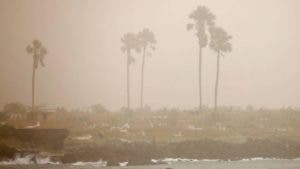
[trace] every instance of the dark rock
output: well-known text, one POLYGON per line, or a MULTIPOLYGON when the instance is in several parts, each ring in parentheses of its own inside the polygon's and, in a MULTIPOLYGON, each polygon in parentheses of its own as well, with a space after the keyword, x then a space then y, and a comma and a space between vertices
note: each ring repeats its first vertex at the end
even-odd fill
POLYGON ((69 133, 68 130, 64 129, 16 129, 12 127, 8 126, 0 126, 0 139, 3 140, 13 140, 18 147, 23 150, 36 150, 51 151, 51 152, 55 151, 59 151, 63 150, 64 146, 64 141, 66 137, 67 137, 69 133))
POLYGON ((19 152, 16 148, 13 148, 8 146, 4 144, 0 144, 0 158, 1 162, 3 160, 12 159, 15 155, 15 154, 19 152))
POLYGON ((62 158, 62 162, 67 163, 72 163, 78 161, 84 161, 86 162, 97 161, 101 159, 108 162, 108 165, 116 165, 120 162, 128 161, 130 165, 141 165, 150 164, 152 159, 162 159, 167 157, 174 158, 204 159, 238 160, 257 157, 270 158, 300 158, 300 143, 280 139, 268 140, 269 139, 261 140, 248 140, 247 142, 238 144, 236 143, 229 143, 206 139, 207 140, 189 141, 179 142, 175 143, 161 144, 160 145, 143 142, 126 142, 114 141, 100 145, 88 146, 84 146, 74 150, 69 150, 62 158))

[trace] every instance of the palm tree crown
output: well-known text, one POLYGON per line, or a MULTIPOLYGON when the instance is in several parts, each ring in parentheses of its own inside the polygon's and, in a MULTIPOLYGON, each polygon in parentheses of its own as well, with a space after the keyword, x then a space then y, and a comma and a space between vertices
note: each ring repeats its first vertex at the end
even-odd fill
POLYGON ((136 35, 132 33, 129 33, 125 34, 121 39, 122 44, 123 42, 123 47, 122 45, 121 50, 123 53, 127 52, 125 53, 129 54, 129 64, 134 63, 135 59, 130 55, 131 50, 135 50, 138 54, 139 52, 140 54, 141 50, 138 39, 136 35))
POLYGON ((142 48, 146 48, 149 47, 153 50, 155 50, 155 49, 154 45, 156 44, 156 40, 153 32, 151 31, 147 28, 143 29, 141 32, 140 31, 137 35, 139 42, 139 43, 142 48))
POLYGON ((208 40, 208 39, 207 35, 205 31, 207 26, 211 27, 212 26, 214 25, 215 18, 216 18, 214 14, 212 14, 208 8, 204 6, 198 6, 197 9, 192 12, 188 17, 194 21, 194 23, 191 23, 187 24, 187 30, 190 30, 194 28, 196 31, 196 35, 199 41, 199 45, 202 47, 203 47, 207 46, 208 40))
POLYGON ((48 53, 45 47, 43 47, 42 43, 38 40, 33 40, 32 44, 27 46, 26 49, 27 53, 29 54, 33 54, 34 66, 35 70, 36 69, 38 68, 39 62, 44 68, 44 58, 47 53, 48 53))
POLYGON ((223 28, 219 27, 210 27, 209 31, 211 36, 211 40, 209 46, 210 44, 210 48, 216 52, 220 52, 220 54, 226 53, 227 52, 231 52, 232 48, 232 46, 230 42, 228 41, 232 39, 232 36, 228 35, 226 31, 223 28))

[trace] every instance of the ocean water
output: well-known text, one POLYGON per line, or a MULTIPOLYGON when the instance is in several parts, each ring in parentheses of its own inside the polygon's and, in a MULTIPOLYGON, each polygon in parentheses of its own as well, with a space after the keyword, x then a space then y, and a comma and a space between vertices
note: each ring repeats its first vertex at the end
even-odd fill
POLYGON ((103 162, 99 161, 100 162, 89 163, 79 162, 72 164, 48 164, 50 163, 42 164, 17 164, 19 165, 13 164, 1 164, 0 169, 97 169, 101 168, 106 169, 300 169, 300 159, 293 160, 273 159, 250 159, 252 160, 228 161, 205 160, 203 161, 191 161, 187 162, 187 161, 170 160, 169 164, 146 165, 144 166, 122 166, 106 167, 103 162))

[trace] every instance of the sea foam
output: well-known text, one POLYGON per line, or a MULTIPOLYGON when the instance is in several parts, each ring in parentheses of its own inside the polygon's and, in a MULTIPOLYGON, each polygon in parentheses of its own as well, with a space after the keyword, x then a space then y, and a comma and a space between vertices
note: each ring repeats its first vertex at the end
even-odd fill
POLYGON ((21 165, 38 164, 60 164, 59 162, 55 162, 51 161, 50 157, 44 157, 37 155, 33 154, 29 154, 24 156, 17 155, 12 159, 4 161, 0 161, 0 165, 21 165))

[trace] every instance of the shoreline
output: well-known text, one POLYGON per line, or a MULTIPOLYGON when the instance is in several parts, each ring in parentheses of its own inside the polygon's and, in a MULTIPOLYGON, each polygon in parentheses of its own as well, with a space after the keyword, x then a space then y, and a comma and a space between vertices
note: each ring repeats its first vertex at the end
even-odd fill
POLYGON ((243 143, 229 143, 207 139, 202 140, 160 144, 145 142, 132 142, 112 141, 98 145, 91 145, 87 144, 81 145, 72 145, 77 149, 68 147, 63 155, 57 156, 50 156, 42 155, 46 152, 22 152, 8 146, 1 146, 4 153, 3 149, 10 149, 10 156, 0 158, 2 162, 0 164, 4 161, 10 161, 11 164, 24 162, 30 164, 36 164, 40 163, 51 164, 63 164, 78 165, 85 164, 98 165, 113 166, 128 165, 132 166, 141 165, 166 164, 176 162, 188 162, 211 161, 240 161, 263 160, 299 160, 300 156, 300 143, 287 140, 272 138, 274 139, 249 139, 243 143))
MULTIPOLYGON (((12 166, 17 165, 63 165, 84 166, 89 166, 108 167, 107 163, 109 162, 101 160, 90 162, 85 162, 79 161, 72 163, 65 163, 55 162, 51 161, 49 157, 40 158, 39 161, 35 162, 31 161, 28 157, 30 157, 35 156, 31 154, 24 157, 18 157, 13 160, 12 159, 7 161, 0 161, 0 166, 4 166, 8 165, 12 166)), ((262 161, 272 161, 276 160, 280 161, 285 160, 299 161, 300 159, 300 158, 289 159, 285 158, 279 158, 281 159, 275 158, 267 158, 257 157, 246 159, 235 160, 231 161, 232 160, 214 159, 191 159, 173 158, 169 158, 167 157, 163 159, 150 159, 151 163, 143 165, 160 165, 164 164, 168 165, 176 163, 182 163, 213 162, 241 162, 262 161)), ((119 165, 110 165, 113 166, 138 166, 136 165, 128 165, 128 162, 120 162, 119 165)))

